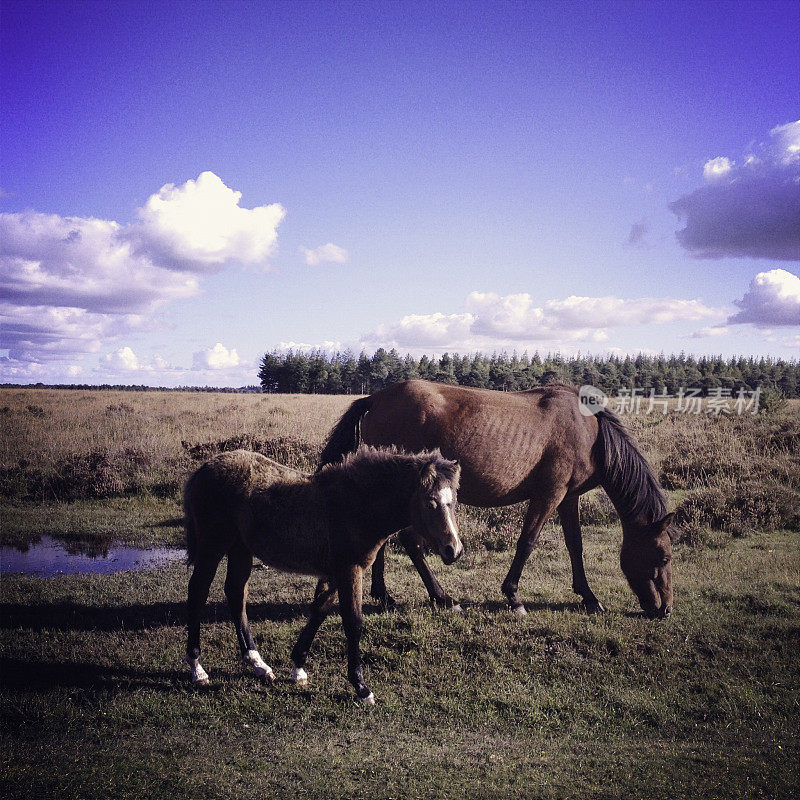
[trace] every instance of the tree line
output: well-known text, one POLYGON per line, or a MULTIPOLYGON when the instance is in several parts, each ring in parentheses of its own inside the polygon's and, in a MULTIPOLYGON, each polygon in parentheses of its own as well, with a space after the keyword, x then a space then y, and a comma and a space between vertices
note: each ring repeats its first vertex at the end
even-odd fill
POLYGON ((721 387, 735 393, 742 389, 753 392, 756 388, 777 390, 788 398, 800 397, 800 365, 799 361, 768 357, 737 357, 677 355, 573 356, 505 353, 464 355, 445 353, 438 357, 401 355, 394 349, 379 348, 371 357, 362 352, 358 357, 350 351, 330 353, 321 350, 307 351, 268 352, 262 358, 258 375, 263 392, 276 393, 370 394, 394 382, 416 378, 445 383, 507 391, 524 390, 556 380, 577 385, 590 384, 614 396, 621 390, 639 388, 674 395, 682 388, 700 389, 702 395, 721 387))

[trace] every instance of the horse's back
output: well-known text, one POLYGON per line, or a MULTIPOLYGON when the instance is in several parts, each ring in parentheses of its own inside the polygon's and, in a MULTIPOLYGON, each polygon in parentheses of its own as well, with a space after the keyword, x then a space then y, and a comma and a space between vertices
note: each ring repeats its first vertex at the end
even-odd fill
POLYGON ((396 384, 374 395, 374 402, 362 422, 362 435, 365 442, 376 445, 396 445, 412 451, 439 447, 446 458, 460 460, 462 467, 460 497, 466 504, 492 506, 517 502, 531 497, 532 483, 550 480, 553 471, 566 474, 568 479, 579 483, 586 480, 593 470, 591 452, 597 433, 596 422, 580 414, 577 394, 571 386, 551 385, 523 392, 505 392, 412 380, 396 384))

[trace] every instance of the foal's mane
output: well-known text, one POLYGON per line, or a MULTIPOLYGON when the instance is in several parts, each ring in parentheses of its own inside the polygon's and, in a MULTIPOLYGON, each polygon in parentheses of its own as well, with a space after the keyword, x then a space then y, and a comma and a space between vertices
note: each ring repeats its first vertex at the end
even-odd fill
POLYGON ((417 476, 421 475, 426 466, 431 468, 435 475, 442 478, 457 492, 458 487, 459 469, 457 465, 443 457, 438 449, 416 453, 408 453, 394 446, 378 448, 362 444, 353 452, 346 454, 341 461, 323 466, 317 475, 328 476, 343 475, 364 487, 377 486, 385 486, 388 481, 399 479, 412 472, 417 476))
POLYGON ((622 420, 612 411, 604 409, 597 413, 599 432, 597 440, 601 455, 602 484, 623 520, 637 520, 652 523, 662 518, 667 512, 666 500, 656 477, 649 463, 639 450, 622 420))

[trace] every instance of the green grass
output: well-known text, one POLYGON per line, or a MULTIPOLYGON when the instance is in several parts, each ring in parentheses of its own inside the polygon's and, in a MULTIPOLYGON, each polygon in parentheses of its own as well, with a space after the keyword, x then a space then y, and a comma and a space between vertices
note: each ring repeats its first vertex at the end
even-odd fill
POLYGON ((214 685, 209 691, 193 690, 183 663, 186 570, 178 564, 156 572, 50 578, 3 577, 1 614, 2 797, 114 798, 425 797, 794 797, 800 789, 797 778, 800 666, 800 551, 796 533, 770 532, 733 540, 720 549, 677 548, 675 617, 659 622, 642 619, 618 568, 619 529, 602 527, 586 531, 586 557, 590 579, 609 612, 600 618, 583 614, 570 590, 568 557, 556 531, 549 527, 523 576, 522 592, 531 612, 523 620, 506 611, 499 590, 511 554, 473 549, 457 567, 433 566, 450 592, 466 601, 464 615, 430 611, 422 585, 405 556, 391 555, 388 576, 402 606, 396 614, 380 615, 368 603, 363 647, 367 677, 379 701, 374 709, 357 707, 345 678, 344 638, 336 615, 322 627, 309 659, 310 685, 302 690, 289 683, 289 650, 302 624, 313 581, 260 568, 252 576, 250 611, 258 647, 280 676, 276 686, 262 686, 240 668, 218 574, 203 629, 204 659, 214 685))

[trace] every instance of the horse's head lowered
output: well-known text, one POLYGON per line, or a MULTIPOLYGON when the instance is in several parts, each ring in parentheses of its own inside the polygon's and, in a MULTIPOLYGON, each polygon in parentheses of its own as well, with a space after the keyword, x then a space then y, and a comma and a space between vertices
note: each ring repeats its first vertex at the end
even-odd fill
POLYGON ((645 614, 652 617, 666 617, 671 614, 673 603, 672 572, 671 568, 672 550, 672 542, 669 529, 675 514, 668 514, 661 519, 646 526, 627 527, 623 524, 624 536, 620 559, 621 567, 645 614))
POLYGON ((455 518, 455 511, 460 474, 460 466, 457 461, 450 461, 443 458, 438 450, 428 454, 420 465, 420 481, 412 501, 412 520, 414 527, 439 554, 445 564, 452 564, 464 553, 455 518))

